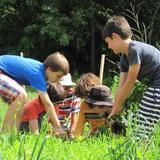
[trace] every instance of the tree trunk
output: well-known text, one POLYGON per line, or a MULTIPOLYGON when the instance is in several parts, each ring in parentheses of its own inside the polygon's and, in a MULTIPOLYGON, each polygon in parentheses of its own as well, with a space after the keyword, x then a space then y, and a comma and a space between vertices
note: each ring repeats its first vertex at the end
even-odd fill
POLYGON ((94 14, 91 21, 91 69, 92 73, 95 73, 95 21, 94 14))

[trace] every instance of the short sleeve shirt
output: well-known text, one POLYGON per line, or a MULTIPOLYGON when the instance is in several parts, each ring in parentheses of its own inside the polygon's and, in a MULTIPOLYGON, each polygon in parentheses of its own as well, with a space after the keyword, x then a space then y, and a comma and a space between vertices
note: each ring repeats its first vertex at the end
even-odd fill
POLYGON ((4 56, 0 56, 0 68, 3 72, 16 81, 20 84, 30 85, 34 88, 41 91, 46 92, 47 92, 46 87, 45 72, 43 63, 40 62, 36 60, 28 58, 24 58, 19 56, 9 55, 2 55, 4 56))
MULTIPOLYGON (((40 98, 41 97, 36 97, 38 98, 35 98, 24 106, 24 112, 22 118, 22 122, 27 122, 34 119, 38 119, 40 114, 44 112, 46 112, 45 109, 45 108, 40 98)), ((58 115, 58 112, 59 108, 55 106, 55 110, 58 115)))
POLYGON ((128 58, 127 56, 123 54, 120 61, 120 71, 123 72, 128 72, 129 68, 129 66, 136 64, 140 64, 140 70, 137 79, 143 82, 145 81, 150 86, 156 87, 160 87, 160 51, 153 46, 150 45, 142 42, 135 41, 131 41, 131 42, 129 46, 128 58))
POLYGON ((60 104, 59 110, 59 114, 58 119, 59 117, 60 122, 64 122, 65 120, 65 118, 70 117, 68 116, 75 114, 73 113, 78 113, 80 110, 80 98, 75 95, 75 92, 73 88, 70 88, 69 92, 67 96, 64 100, 63 104, 60 104))

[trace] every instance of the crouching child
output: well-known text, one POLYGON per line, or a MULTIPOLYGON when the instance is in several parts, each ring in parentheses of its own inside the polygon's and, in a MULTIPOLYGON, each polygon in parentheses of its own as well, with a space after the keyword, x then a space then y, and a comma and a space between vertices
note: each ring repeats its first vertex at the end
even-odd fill
MULTIPOLYGON (((20 127, 20 131, 24 132, 25 131, 30 131, 36 134, 38 134, 41 128, 42 121, 43 117, 47 113, 45 108, 39 96, 38 97, 34 99, 30 102, 24 106, 24 112, 22 118, 21 124, 20 127)), ((65 91, 63 87, 60 83, 52 83, 48 82, 47 85, 47 92, 51 101, 54 105, 55 110, 58 115, 59 105, 57 104, 64 100, 66 93, 65 95, 65 91)))
POLYGON ((68 134, 68 137, 72 137, 73 136, 73 132, 77 123, 78 118, 78 114, 80 110, 80 98, 75 95, 75 88, 76 84, 72 81, 72 78, 70 73, 68 73, 68 74, 62 77, 59 81, 59 82, 63 87, 65 91, 66 95, 65 99, 64 99, 63 103, 59 103, 59 105, 58 118, 61 124, 64 129, 68 134))
POLYGON ((84 128, 87 121, 88 122, 90 126, 90 134, 93 135, 95 134, 98 128, 106 124, 106 119, 108 115, 111 111, 111 109, 113 105, 113 100, 111 91, 109 87, 102 85, 94 85, 96 86, 92 87, 88 96, 88 98, 84 99, 84 103, 83 101, 80 108, 80 111, 78 120, 74 133, 74 137, 82 136, 84 132, 84 128))

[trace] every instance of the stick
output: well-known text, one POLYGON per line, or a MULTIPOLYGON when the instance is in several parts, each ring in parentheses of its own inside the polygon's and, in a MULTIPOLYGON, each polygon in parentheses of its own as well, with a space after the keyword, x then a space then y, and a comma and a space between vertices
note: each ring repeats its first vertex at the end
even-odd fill
MULTIPOLYGON (((24 56, 23 52, 20 52, 20 56, 23 57, 24 57, 24 56)), ((25 87, 25 85, 21 85, 23 86, 24 89, 25 87)))
POLYGON ((20 52, 20 56, 23 57, 24 56, 23 52, 20 52))
POLYGON ((101 84, 103 83, 103 78, 104 66, 105 58, 105 54, 103 54, 102 53, 101 58, 100 71, 99 76, 101 84))

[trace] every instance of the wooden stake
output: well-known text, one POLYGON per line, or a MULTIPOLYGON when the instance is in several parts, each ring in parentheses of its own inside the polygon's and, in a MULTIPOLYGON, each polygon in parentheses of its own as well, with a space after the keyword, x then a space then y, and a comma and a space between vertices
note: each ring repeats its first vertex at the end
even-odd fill
MULTIPOLYGON (((23 57, 24 56, 23 52, 20 52, 20 56, 23 57)), ((23 86, 24 89, 25 87, 25 85, 21 85, 23 86)))
POLYGON ((100 69, 99 76, 101 84, 103 84, 103 76, 104 68, 105 58, 105 54, 102 54, 101 56, 101 60, 100 69))
POLYGON ((24 56, 23 52, 20 52, 20 56, 23 57, 24 56))

